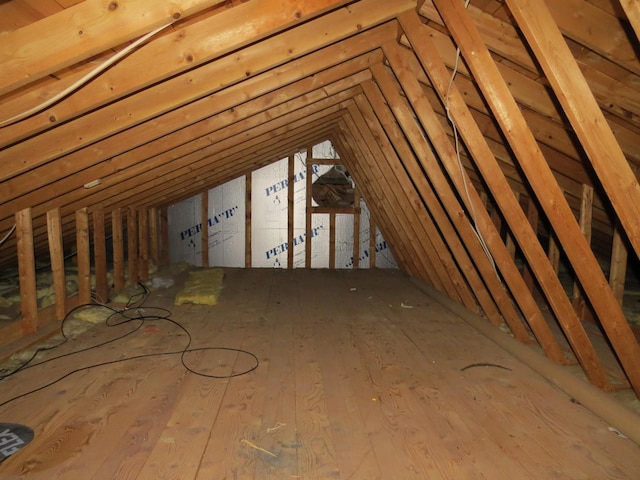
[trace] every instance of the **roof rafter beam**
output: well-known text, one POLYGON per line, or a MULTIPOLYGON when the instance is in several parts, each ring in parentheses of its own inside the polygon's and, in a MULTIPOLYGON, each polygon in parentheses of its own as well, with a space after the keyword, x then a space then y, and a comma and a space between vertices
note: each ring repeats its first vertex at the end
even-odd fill
POLYGON ((637 255, 640 256, 640 185, 623 152, 596 101, 585 79, 567 46, 544 1, 538 0, 508 0, 507 4, 546 75, 551 85, 604 188, 637 255))
MULTIPOLYGON (((441 0, 434 0, 437 8, 461 50, 464 58, 486 99, 518 161, 529 183, 562 245, 582 286, 605 330, 636 393, 640 395, 640 347, 604 275, 552 173, 506 84, 499 72, 490 54, 462 4, 441 0)), ((546 264, 540 259, 529 259, 529 265, 533 267, 546 264)), ((597 381, 600 386, 609 384, 608 379, 600 377, 597 381)), ((591 364, 584 371, 594 373, 596 364, 591 364)), ((578 348, 576 354, 585 354, 589 351, 578 348)), ((628 229, 627 234, 638 230, 628 229)), ((540 5, 536 13, 545 7, 540 5)), ((567 62, 560 67, 564 70, 567 62)), ((609 172, 614 171, 609 164, 609 172)), ((593 141, 602 140, 595 137, 593 141)), ((546 32, 547 40, 550 32, 546 32)), ((541 21, 536 17, 535 22, 541 21)))
POLYGON ((158 2, 154 0, 120 0, 111 2, 95 1, 86 1, 47 17, 4 36, 0 45, 0 62, 4 74, 0 78, 0 94, 31 82, 109 49, 115 47, 162 26, 167 25, 217 4, 221 0, 175 0, 171 2, 158 2))
POLYGON ((363 0, 348 8, 329 13, 313 22, 301 25, 244 49, 242 55, 225 57, 229 66, 221 77, 218 63, 214 62, 168 80, 106 107, 84 115, 80 118, 0 151, 0 182, 59 157, 208 95, 224 87, 265 71, 390 20, 403 11, 414 10, 416 6, 415 0, 400 0, 393 2, 382 0, 363 0), (18 162, 5 160, 19 158, 18 162), (326 32, 320 36, 319 31, 326 32))
MULTIPOLYGON (((287 0, 254 0, 229 8, 225 8, 221 12, 165 35, 155 38, 142 48, 130 53, 95 80, 83 86, 81 91, 73 96, 73 101, 60 102, 42 112, 15 125, 0 130, 0 146, 54 127, 78 116, 115 101, 150 85, 174 76, 237 50, 250 42, 255 42, 283 29, 308 20, 330 9, 344 6, 349 0, 317 0, 302 2, 287 0)), ((3 107, 3 115, 9 116, 7 112, 26 111, 36 102, 41 102, 44 97, 36 90, 6 103, 3 107)), ((77 79, 74 74, 68 81, 65 77, 59 82, 61 91, 77 79)), ((166 2, 154 2, 155 9, 161 8, 166 2)), ((122 26, 111 26, 113 32, 120 32, 122 26)), ((128 6, 120 8, 128 11, 128 6)))

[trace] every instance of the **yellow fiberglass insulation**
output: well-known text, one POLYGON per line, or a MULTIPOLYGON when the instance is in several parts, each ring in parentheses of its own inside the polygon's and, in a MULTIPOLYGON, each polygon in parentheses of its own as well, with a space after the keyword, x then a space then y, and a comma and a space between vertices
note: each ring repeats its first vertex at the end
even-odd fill
POLYGON ((206 269, 204 270, 197 270, 189 272, 189 276, 182 291, 177 293, 175 298, 174 305, 180 305, 186 303, 208 305, 216 305, 222 288, 222 283, 224 274, 222 269, 206 269))

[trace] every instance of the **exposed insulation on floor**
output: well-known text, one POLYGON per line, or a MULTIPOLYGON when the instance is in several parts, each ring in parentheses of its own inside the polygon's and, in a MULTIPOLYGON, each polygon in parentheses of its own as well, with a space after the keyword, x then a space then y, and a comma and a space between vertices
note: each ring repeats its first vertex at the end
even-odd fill
POLYGON ((207 305, 216 305, 222 289, 223 275, 223 269, 207 269, 191 271, 183 289, 176 294, 174 305, 180 305, 188 303, 207 305))

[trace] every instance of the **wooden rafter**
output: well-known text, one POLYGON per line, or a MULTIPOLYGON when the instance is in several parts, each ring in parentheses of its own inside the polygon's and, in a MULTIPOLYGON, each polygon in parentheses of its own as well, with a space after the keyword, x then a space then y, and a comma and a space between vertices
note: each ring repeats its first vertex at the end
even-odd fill
MULTIPOLYGON (((600 267, 584 237, 552 173, 508 88, 475 27, 466 13, 462 4, 436 0, 436 5, 442 17, 461 49, 464 58, 502 129, 530 185, 562 244, 569 246, 565 251, 582 285, 615 349, 636 393, 640 393, 640 347, 610 289, 600 267)), ((597 373, 599 361, 588 348, 586 341, 574 346, 574 352, 583 357, 581 362, 588 372, 597 373)), ((530 267, 544 268, 548 261, 536 258, 529 258, 530 267)), ((538 281, 543 287, 555 279, 555 275, 542 278, 538 275, 538 281)), ((609 380, 601 373, 596 381, 601 385, 609 380)), ((568 314, 557 316, 560 321, 572 317, 568 314)), ((503 214, 508 214, 503 207, 503 214)), ((526 253, 532 250, 523 249, 526 253)), ((513 230, 516 225, 511 224, 513 230)))
POLYGON ((216 4, 218 0, 179 0, 168 3, 145 0, 132 1, 120 0, 111 2, 86 1, 17 30, 5 36, 0 44, 0 61, 3 66, 3 74, 0 80, 0 94, 43 77, 113 47, 117 46, 164 25, 170 24, 181 18, 194 14, 216 4))
MULTIPOLYGON (((461 135, 476 161, 476 165, 483 175, 503 216, 508 223, 521 248, 547 296, 559 322, 569 337, 577 357, 591 381, 602 388, 607 388, 609 383, 604 369, 557 278, 530 224, 515 198, 503 174, 480 133, 455 85, 449 90, 450 75, 441 60, 434 53, 417 16, 408 14, 400 17, 400 21, 415 50, 416 54, 443 101, 448 97, 450 111, 461 135)), ((506 273, 513 295, 523 300, 527 311, 540 312, 520 274, 509 268, 506 273)), ((466 198, 465 187, 461 184, 460 173, 451 144, 442 142, 439 154, 443 162, 449 165, 448 170, 450 177, 458 186, 462 199, 466 198), (449 144, 448 151, 443 149, 449 144)), ((552 355, 555 342, 543 318, 534 315, 528 320, 548 355, 552 355)), ((480 224, 491 237, 492 231, 490 219, 481 210, 478 196, 474 200, 479 218, 484 220, 480 224)), ((507 260, 499 242, 494 242, 494 247, 499 259, 498 265, 511 265, 512 259, 507 260)), ((425 129, 432 137, 437 134, 439 123, 431 121, 425 129)), ((424 102, 419 110, 424 114, 430 107, 424 102)), ((424 124, 428 119, 419 115, 424 124)), ((556 351, 555 360, 559 361, 556 351)))
MULTIPOLYGON (((507 0, 508 5, 551 85, 604 188, 637 254, 640 255, 640 186, 636 177, 595 99, 581 71, 568 48, 544 1, 538 0, 507 0)), ((633 50, 628 54, 638 63, 633 50)))

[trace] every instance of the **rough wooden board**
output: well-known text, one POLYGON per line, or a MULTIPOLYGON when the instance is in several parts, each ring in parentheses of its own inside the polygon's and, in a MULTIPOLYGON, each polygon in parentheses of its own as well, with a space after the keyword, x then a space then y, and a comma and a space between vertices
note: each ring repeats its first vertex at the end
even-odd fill
MULTIPOLYGON (((176 356, 155 357, 73 375, 55 386, 0 408, 1 417, 33 427, 37 435, 33 443, 0 465, 0 477, 39 479, 165 478, 198 479, 223 478, 328 478, 376 479, 397 478, 633 478, 640 467, 640 447, 608 430, 608 425, 416 288, 405 275, 397 271, 259 270, 225 269, 225 294, 215 308, 199 305, 171 306, 177 286, 157 291, 145 304, 172 308, 173 319, 190 328, 196 346, 242 347, 257 355, 261 365, 251 374, 228 380, 201 379, 183 371, 176 356), (479 366, 460 372, 465 365, 479 362, 496 363, 512 370, 479 366), (244 438, 278 456, 274 457, 241 443, 244 438)), ((157 352, 184 347, 187 339, 174 327, 157 322, 118 343, 29 370, 2 385, 0 401, 78 366, 137 353, 157 352)), ((55 355, 98 342, 132 327, 124 324, 118 331, 94 329, 55 355)), ((217 360, 201 355, 202 367, 217 365, 217 360)))

